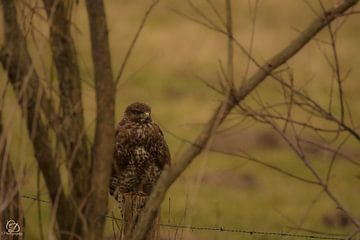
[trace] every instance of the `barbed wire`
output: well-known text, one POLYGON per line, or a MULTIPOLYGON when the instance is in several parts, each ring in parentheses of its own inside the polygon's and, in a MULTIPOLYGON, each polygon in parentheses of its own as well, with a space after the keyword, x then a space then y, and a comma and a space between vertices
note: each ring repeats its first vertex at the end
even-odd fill
MULTIPOLYGON (((335 240, 351 240, 344 235, 327 233, 325 234, 300 234, 281 232, 277 232, 250 230, 243 229, 237 228, 230 228, 218 226, 214 227, 208 226, 197 226, 182 224, 159 223, 159 225, 166 228, 185 229, 203 231, 214 231, 232 233, 238 233, 250 235, 262 235, 273 236, 284 237, 303 238, 312 239, 335 240)), ((51 202, 48 200, 39 199, 36 195, 22 195, 22 198, 29 199, 34 201, 38 201, 44 203, 50 204, 51 202)), ((118 221, 123 221, 123 219, 108 215, 105 215, 106 218, 118 221)))

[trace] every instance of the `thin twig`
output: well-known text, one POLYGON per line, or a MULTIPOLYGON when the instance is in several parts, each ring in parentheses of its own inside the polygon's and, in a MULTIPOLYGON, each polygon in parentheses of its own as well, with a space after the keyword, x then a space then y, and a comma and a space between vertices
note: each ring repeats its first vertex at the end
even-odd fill
POLYGON ((116 76, 115 81, 115 86, 117 85, 121 78, 124 72, 126 66, 128 62, 135 45, 140 35, 149 16, 153 9, 160 1, 161 0, 157 0, 153 1, 145 13, 139 26, 135 35, 130 44, 130 46, 127 51, 125 55, 124 59, 116 76))

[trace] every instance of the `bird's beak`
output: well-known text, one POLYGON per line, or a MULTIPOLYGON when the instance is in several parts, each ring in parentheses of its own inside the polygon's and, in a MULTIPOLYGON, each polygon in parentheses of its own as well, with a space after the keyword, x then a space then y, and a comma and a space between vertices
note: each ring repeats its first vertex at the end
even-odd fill
POLYGON ((144 113, 143 114, 143 118, 144 118, 146 122, 150 122, 151 120, 150 116, 150 112, 146 112, 144 113))

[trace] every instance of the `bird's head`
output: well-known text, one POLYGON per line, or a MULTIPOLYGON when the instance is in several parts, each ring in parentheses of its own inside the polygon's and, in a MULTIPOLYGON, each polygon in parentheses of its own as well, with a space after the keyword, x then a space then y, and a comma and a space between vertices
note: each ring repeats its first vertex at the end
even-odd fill
POLYGON ((126 109, 124 115, 124 117, 133 122, 143 123, 147 123, 152 121, 151 116, 151 108, 147 105, 143 103, 137 102, 130 104, 126 109))

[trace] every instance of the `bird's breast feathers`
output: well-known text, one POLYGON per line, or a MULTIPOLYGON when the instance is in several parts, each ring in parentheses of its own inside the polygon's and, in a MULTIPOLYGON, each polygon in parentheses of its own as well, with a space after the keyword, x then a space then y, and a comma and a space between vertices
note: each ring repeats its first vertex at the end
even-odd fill
MULTIPOLYGON (((117 145, 122 145, 126 148, 133 147, 135 149, 139 146, 141 146, 146 150, 151 147, 155 147, 159 142, 159 140, 163 140, 163 136, 160 129, 153 121, 149 123, 145 123, 127 124, 119 125, 117 131, 116 135, 116 139, 117 145)), ((139 150, 135 150, 137 151, 139 152, 139 150)))

